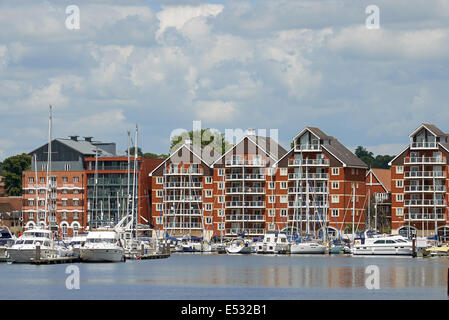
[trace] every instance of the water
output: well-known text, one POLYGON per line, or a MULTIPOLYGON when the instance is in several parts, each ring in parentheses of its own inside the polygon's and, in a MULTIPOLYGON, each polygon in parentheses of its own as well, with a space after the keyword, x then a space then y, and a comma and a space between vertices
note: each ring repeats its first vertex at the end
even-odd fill
POLYGON ((210 254, 181 254, 173 254, 169 259, 133 261, 122 263, 99 264, 95 263, 76 263, 80 271, 80 289, 67 290, 66 285, 66 268, 70 265, 28 265, 0 264, 0 299, 166 299, 185 300, 222 299, 226 300, 313 299, 447 299, 447 274, 449 266, 449 258, 370 257, 332 256, 325 255, 321 256, 268 256, 263 255, 233 256, 210 254), (370 275, 365 273, 366 266, 377 265, 380 271, 379 290, 370 290, 365 287, 366 278, 370 275))

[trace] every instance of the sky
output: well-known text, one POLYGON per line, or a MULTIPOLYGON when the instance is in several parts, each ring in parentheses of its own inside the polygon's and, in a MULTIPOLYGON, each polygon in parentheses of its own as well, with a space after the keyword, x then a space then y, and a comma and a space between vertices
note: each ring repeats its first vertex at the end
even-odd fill
POLYGON ((139 145, 144 152, 168 153, 170 136, 179 129, 192 130, 194 121, 201 121, 201 128, 234 129, 278 130, 279 143, 288 149, 291 139, 306 126, 315 126, 337 139, 353 151, 360 144, 376 154, 398 154, 409 141, 408 135, 422 123, 432 123, 449 133, 449 17, 449 1, 445 0, 322 0, 241 0, 219 1, 176 0, 58 0, 51 1, 29 0, 14 1, 0 0, 0 159, 23 152, 28 153, 48 141, 48 105, 53 105, 53 137, 93 136, 95 140, 116 142, 118 151, 123 152, 127 145, 127 131, 139 126, 139 145), (367 28, 373 13, 365 8, 373 4, 379 8, 379 29, 367 28), (70 4, 79 8, 79 29, 68 29, 66 20, 73 25, 73 11, 65 12, 70 4))

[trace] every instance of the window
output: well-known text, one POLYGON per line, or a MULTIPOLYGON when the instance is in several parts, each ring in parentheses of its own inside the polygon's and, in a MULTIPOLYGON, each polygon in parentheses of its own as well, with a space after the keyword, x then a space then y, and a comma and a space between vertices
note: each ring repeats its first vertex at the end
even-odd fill
POLYGON ((62 194, 67 194, 68 192, 68 190, 66 189, 62 189, 61 193, 62 191, 62 194))
POLYGON ((62 181, 63 183, 67 183, 68 181, 68 177, 62 177, 62 181))
POLYGON ((39 180, 40 183, 45 183, 45 177, 40 177, 39 180))
POLYGON ((275 189, 275 182, 269 182, 268 188, 271 189, 275 189))
POLYGON ((339 175, 339 168, 332 168, 332 175, 339 175))
POLYGON ((287 203, 288 201, 288 197, 284 195, 283 195, 281 196, 280 197, 280 203, 287 203))
POLYGON ((156 224, 160 225, 161 223, 162 225, 162 218, 163 217, 160 216, 156 217, 156 224))
POLYGON ((156 183, 158 184, 162 184, 163 182, 163 177, 156 177, 156 183))
POLYGON ((275 209, 269 209, 268 214, 269 217, 275 217, 275 209))
POLYGON ((403 188, 403 180, 396 180, 396 187, 399 188, 403 188))
POLYGON ((28 219, 32 219, 30 220, 34 219, 34 213, 30 212, 29 214, 28 212, 28 219))
POLYGON ((224 230, 224 228, 225 224, 223 223, 218 223, 218 230, 224 230))
POLYGON ((286 217, 287 215, 287 210, 285 209, 281 209, 280 212, 280 216, 282 217, 286 217))
POLYGON ((224 210, 223 209, 219 209, 217 215, 219 217, 223 217, 224 215, 224 210))
POLYGON ((353 167, 351 170, 351 174, 354 175, 355 174, 355 170, 353 167))
POLYGON ((62 212, 61 218, 63 219, 61 220, 67 220, 67 212, 62 212))
POLYGON ((156 204, 156 211, 162 211, 162 204, 158 203, 160 204, 156 204))
POLYGON ((212 182, 212 177, 206 177, 205 180, 206 184, 211 184, 212 182))
POLYGON ((34 183, 34 178, 33 177, 29 177, 28 180, 29 183, 34 183))
POLYGON ((75 194, 79 194, 79 190, 78 189, 74 189, 73 192, 75 194))
POLYGON ((280 188, 283 189, 287 189, 287 182, 280 182, 280 188))
POLYGON ((223 182, 218 182, 218 190, 223 190, 223 182))
POLYGON ((287 176, 287 172, 288 172, 287 168, 280 168, 280 175, 283 176, 287 176))
POLYGON ((268 201, 270 203, 274 203, 275 201, 275 196, 269 196, 268 201))
POLYGON ((396 215, 399 216, 403 216, 403 208, 396 208, 396 215))
POLYGON ((62 206, 67 206, 68 204, 68 203, 67 199, 63 199, 62 202, 62 206))
POLYGON ((163 190, 156 190, 156 197, 161 198, 163 197, 163 190))
POLYGON ((208 203, 206 203, 205 208, 206 211, 211 211, 212 209, 212 204, 208 203))
POLYGON ((223 203, 224 201, 224 197, 222 196, 218 196, 218 200, 217 198, 218 202, 219 203, 223 203))
POLYGON ((73 220, 78 220, 79 218, 79 214, 76 212, 74 212, 73 215, 73 220))
POLYGON ((212 197, 212 190, 208 189, 209 190, 205 190, 205 196, 208 197, 212 197))
POLYGON ((74 183, 79 183, 79 177, 74 177, 73 180, 74 183))
POLYGON ((332 195, 332 203, 339 203, 339 195, 332 195))
POLYGON ((28 194, 34 194, 34 190, 33 189, 29 189, 28 192, 28 194))
POLYGON ((396 194, 396 201, 399 202, 403 202, 403 194, 396 194))
POLYGON ((396 169, 396 173, 398 174, 402 174, 403 172, 403 166, 397 166, 396 169))
POLYGON ((332 189, 339 189, 339 182, 332 182, 332 189))
POLYGON ((74 199, 73 202, 73 206, 79 206, 79 200, 78 199, 74 199))
POLYGON ((205 223, 208 224, 212 224, 212 217, 206 217, 205 219, 205 223))
POLYGON ((223 176, 224 174, 224 169, 218 169, 218 174, 219 176, 223 176))
POLYGON ((269 230, 271 231, 275 230, 275 223, 270 223, 268 227, 269 230))
POLYGON ((29 199, 28 201, 28 205, 31 206, 35 205, 34 204, 34 200, 33 199, 29 199))
POLYGON ((334 217, 338 217, 339 215, 339 209, 332 209, 331 216, 334 217))

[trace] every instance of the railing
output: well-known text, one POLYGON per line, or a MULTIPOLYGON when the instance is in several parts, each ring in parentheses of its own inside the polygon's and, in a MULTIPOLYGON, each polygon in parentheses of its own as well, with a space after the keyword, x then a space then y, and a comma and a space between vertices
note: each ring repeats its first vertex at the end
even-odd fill
POLYGON ((308 206, 310 208, 327 208, 328 206, 328 202, 326 201, 310 201, 308 204, 304 201, 289 201, 288 205, 290 209, 291 208, 304 208, 308 206))
POLYGON ((265 232, 265 230, 261 228, 251 228, 243 229, 235 228, 231 228, 225 230, 226 235, 235 236, 243 233, 244 231, 245 235, 263 235, 265 232))
POLYGON ((328 179, 328 174, 326 173, 308 173, 310 174, 304 173, 290 173, 289 175, 289 179, 293 180, 312 179, 310 180, 328 179))
POLYGON ((404 161, 404 164, 446 164, 446 158, 444 157, 426 157, 422 156, 424 157, 406 157, 404 161))
POLYGON ((244 159, 241 159, 237 160, 226 160, 226 166, 246 166, 261 167, 266 165, 266 161, 264 160, 252 160, 244 159))
POLYGON ((328 189, 324 187, 312 187, 308 188, 308 191, 306 187, 300 188, 291 187, 288 189, 288 193, 297 193, 306 194, 307 192, 312 194, 313 193, 328 193, 328 189))
POLYGON ((202 229, 202 224, 200 223, 176 223, 170 222, 165 225, 165 227, 168 229, 202 229))
POLYGON ((256 208, 261 207, 265 207, 265 202, 263 201, 228 201, 226 202, 226 206, 227 208, 238 207, 248 207, 248 208, 252 207, 256 208))
POLYGON ((317 151, 321 150, 320 145, 321 144, 299 144, 295 145, 295 150, 298 151, 317 151))
POLYGON ((166 173, 168 175, 202 175, 203 173, 203 169, 201 168, 169 168, 166 173))
MULTIPOLYGON (((124 185, 128 184, 127 179, 119 179, 121 178, 116 179, 98 178, 97 181, 97 185, 124 185)), ((89 178, 87 183, 89 184, 87 185, 95 185, 95 178, 89 178)), ((129 182, 132 183, 132 180, 129 182)))
POLYGON ((435 142, 412 142, 410 145, 411 149, 433 149, 437 148, 437 143, 435 142))
POLYGON ((265 175, 263 174, 244 174, 246 175, 240 174, 227 174, 226 176, 226 180, 265 180, 265 175))
POLYGON ((329 166, 330 163, 328 159, 290 159, 288 165, 291 166, 329 166))
POLYGON ((199 202, 202 201, 202 197, 200 196, 191 196, 185 195, 187 196, 166 196, 165 200, 168 201, 175 201, 190 202, 195 201, 199 202))
POLYGON ((446 192, 446 187, 441 185, 410 185, 404 187, 404 192, 446 192))
POLYGON ((265 189, 261 187, 243 187, 245 188, 240 187, 236 187, 234 188, 226 188, 226 193, 231 194, 250 193, 256 194, 261 193, 265 193, 265 189))
POLYGON ((204 185, 200 182, 185 183, 175 182, 169 182, 164 186, 167 188, 202 188, 203 186, 204 185))
POLYGON ((404 215, 404 220, 407 221, 427 220, 431 221, 438 220, 446 220, 446 215, 441 213, 442 214, 426 213, 408 213, 404 215))
POLYGON ((407 171, 405 172, 404 173, 404 177, 407 178, 446 178, 446 172, 440 171, 407 171))
POLYGON ((198 216, 202 215, 202 213, 200 209, 184 210, 180 209, 182 210, 169 210, 163 214, 166 216, 198 216))
POLYGON ((405 200, 404 203, 405 206, 446 206, 446 202, 445 200, 437 199, 436 200, 430 199, 419 199, 415 200, 405 200))
POLYGON ((229 215, 231 216, 226 216, 225 219, 226 222, 239 221, 265 221, 265 216, 263 215, 229 215))
POLYGON ((297 214, 295 215, 288 215, 287 217, 287 221, 290 222, 295 221, 299 221, 322 222, 328 222, 329 220, 326 214, 322 214, 321 216, 317 215, 309 215, 309 217, 306 216, 308 215, 302 214, 297 214))

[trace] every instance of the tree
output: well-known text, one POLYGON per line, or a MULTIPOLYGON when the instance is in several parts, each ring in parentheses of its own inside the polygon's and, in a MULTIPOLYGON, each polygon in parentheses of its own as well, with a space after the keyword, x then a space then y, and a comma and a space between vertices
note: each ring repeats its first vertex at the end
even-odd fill
POLYGON ((368 150, 361 146, 358 146, 355 151, 355 155, 361 159, 364 162, 371 168, 375 168, 388 169, 389 167, 388 163, 394 158, 394 156, 384 155, 377 155, 375 158, 373 153, 368 151, 368 150))
MULTIPOLYGON (((137 152, 139 157, 150 158, 155 158, 164 159, 168 157, 168 155, 164 154, 158 154, 149 152, 145 153, 143 153, 140 147, 138 147, 137 152)), ((135 148, 134 147, 130 147, 130 155, 133 156, 134 156, 135 152, 135 148)), ((127 155, 127 150, 125 150, 125 154, 127 155)))
POLYGON ((222 155, 229 150, 233 145, 226 141, 223 134, 217 131, 213 131, 208 128, 206 129, 201 129, 201 131, 190 131, 179 136, 173 137, 171 141, 170 152, 171 153, 173 152, 183 144, 184 144, 186 140, 191 140, 193 144, 197 140, 201 141, 201 146, 203 147, 208 146, 212 147, 216 150, 220 150, 222 155))
POLYGON ((8 196, 20 196, 22 193, 22 172, 30 168, 31 166, 31 156, 27 154, 23 153, 18 155, 12 156, 4 160, 1 167, 1 173, 4 177, 5 185, 5 189, 8 196))
MULTIPOLYGON (((133 156, 135 155, 135 147, 130 147, 129 150, 130 155, 133 156)), ((137 154, 139 157, 143 156, 143 153, 140 147, 139 146, 137 150, 137 154)), ((125 154, 128 155, 128 150, 125 150, 125 154)))

